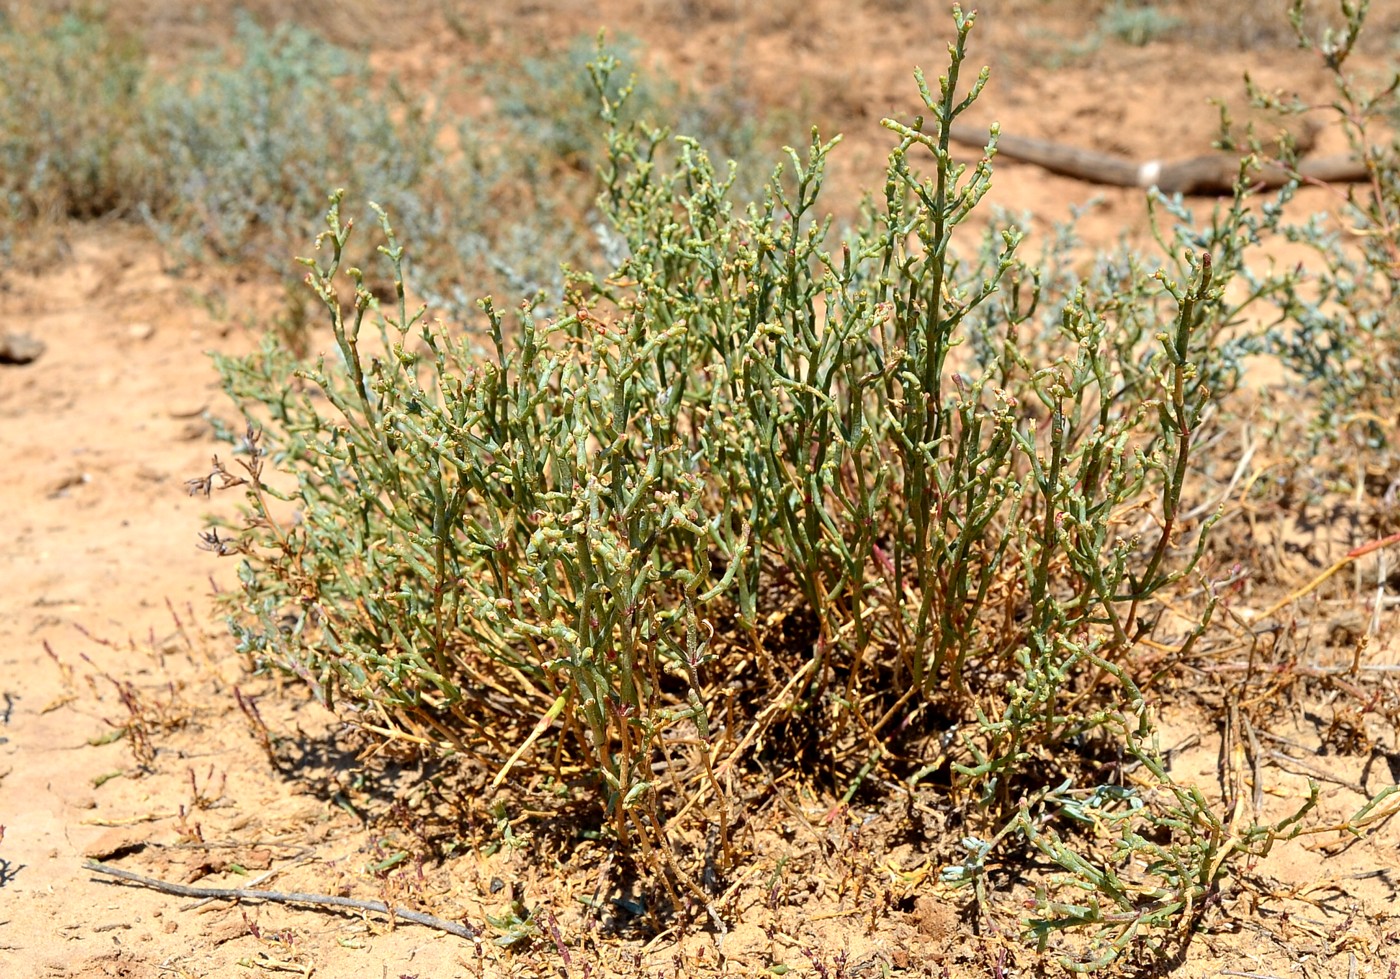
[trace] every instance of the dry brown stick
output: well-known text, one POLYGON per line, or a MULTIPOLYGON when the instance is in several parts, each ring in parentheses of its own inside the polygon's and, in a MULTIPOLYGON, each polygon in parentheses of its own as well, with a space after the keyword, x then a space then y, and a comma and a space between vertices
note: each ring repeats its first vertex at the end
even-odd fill
MULTIPOLYGON (((1155 186, 1164 193, 1216 195, 1231 193, 1239 175, 1240 157, 1222 153, 1175 160, 1154 160, 1138 163, 1107 154, 1049 141, 1003 134, 998 137, 997 155, 1039 166, 1051 172, 1103 185, 1145 188, 1155 186)), ((1365 181, 1370 176, 1365 164, 1348 154, 1301 160, 1297 165, 1297 174, 1306 180, 1343 183, 1365 181)), ((1265 187, 1280 187, 1291 179, 1292 173, 1268 161, 1263 161, 1251 180, 1265 187)), ((955 123, 950 132, 952 141, 971 146, 984 147, 989 136, 986 130, 955 123)))
POLYGON ((165 893, 183 897, 234 900, 254 900, 286 904, 298 904, 376 912, 398 919, 436 929, 466 939, 476 938, 477 931, 469 925, 459 923, 403 908, 391 908, 383 901, 363 900, 331 895, 232 888, 199 887, 164 881, 90 860, 86 865, 92 872, 111 876, 165 893))
POLYGON ((1258 623, 1268 619, 1285 607, 1310 593, 1332 576, 1356 560, 1374 551, 1400 542, 1400 532, 1380 539, 1374 540, 1354 548, 1323 572, 1300 588, 1281 599, 1265 611, 1254 618, 1253 622, 1258 623))

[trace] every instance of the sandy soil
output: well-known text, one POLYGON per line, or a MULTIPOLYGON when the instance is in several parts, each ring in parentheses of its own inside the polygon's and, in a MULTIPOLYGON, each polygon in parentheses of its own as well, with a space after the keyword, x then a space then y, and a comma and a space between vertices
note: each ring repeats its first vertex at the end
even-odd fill
MULTIPOLYGON (((377 976, 781 974, 774 966, 824 976, 1000 976, 1021 947, 1013 934, 973 934, 958 910, 929 896, 931 861, 910 825, 934 834, 942 816, 934 798, 872 811, 839 807, 792 782, 752 828, 750 869, 720 903, 729 932, 646 933, 645 895, 626 892, 608 853, 568 842, 568 812, 536 818, 513 807, 508 831, 485 804, 450 806, 451 776, 392 755, 357 761, 361 744, 302 696, 247 677, 209 600, 235 569, 196 547, 205 512, 232 502, 188 497, 184 481, 205 471, 216 446, 205 413, 230 418, 205 352, 247 349, 253 337, 220 311, 272 309, 276 288, 223 270, 171 270, 147 235, 116 224, 70 229, 59 262, 41 273, 0 273, 0 331, 25 331, 47 346, 33 364, 0 367, 0 949, 0 976, 377 976), (100 880, 83 865, 91 857, 170 881, 346 895, 427 909, 482 931, 468 940, 376 915, 184 898, 100 880), (558 924, 558 936, 512 951, 485 919, 508 914, 512 895, 558 924), (580 902, 595 892, 611 899, 595 917, 580 902), (374 870, 400 851, 408 861, 374 870)), ((888 144, 879 117, 916 111, 911 66, 940 64, 947 23, 930 5, 889 0, 858 5, 780 0, 753 14, 726 0, 652 0, 600 3, 528 3, 508 16, 459 4, 447 19, 436 4, 409 5, 375 41, 376 65, 414 80, 456 62, 562 43, 604 25, 638 35, 675 76, 710 84, 741 70, 757 110, 798 112, 849 134, 836 177, 872 173, 888 144)), ((1058 139, 1138 159, 1206 152, 1216 126, 1210 95, 1240 102, 1240 72, 1321 99, 1324 79, 1310 56, 1249 33, 1214 44, 1200 35, 1138 48, 1105 42, 1079 58, 1056 55, 1087 32, 1071 4, 987 3, 974 57, 996 71, 979 119, 999 119, 1007 133, 1058 139)), ((1398 830, 1391 826, 1347 847, 1327 833, 1276 851, 1206 916, 1204 930, 1181 950, 1174 976, 1395 976, 1400 954, 1398 830)), ((1357 757, 1320 753, 1332 706, 1322 700, 1274 730, 1306 761, 1266 770, 1265 813, 1299 799, 1306 774, 1326 773, 1319 829, 1397 779, 1394 736, 1357 757)), ((1087 205, 1080 232, 1100 245, 1143 231, 1141 192, 1098 188, 1008 162, 998 172, 996 202, 1045 224, 1087 205)), ((1169 719, 1163 742, 1183 745, 1174 769, 1214 785, 1222 743, 1215 724, 1186 711, 1169 719)), ((161 3, 111 5, 141 29, 177 41, 205 28, 161 3)), ((1365 654, 1371 664, 1398 661, 1391 612, 1365 654)), ((313 3, 292 7, 345 33, 355 27, 313 3)), ((1329 560, 1319 551, 1296 569, 1296 585, 1329 560)))

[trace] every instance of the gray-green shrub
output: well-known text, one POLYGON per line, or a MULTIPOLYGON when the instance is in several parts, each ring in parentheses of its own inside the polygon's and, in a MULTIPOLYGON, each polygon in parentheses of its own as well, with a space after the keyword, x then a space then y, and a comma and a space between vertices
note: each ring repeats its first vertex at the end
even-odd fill
POLYGON ((129 134, 140 123, 136 96, 144 77, 139 47, 72 13, 42 25, 12 20, 0 21, 0 59, 6 67, 0 74, 0 193, 4 197, 0 238, 10 250, 19 227, 50 224, 66 218, 85 218, 132 210, 133 201, 159 192, 158 182, 146 171, 147 160, 129 134))
POLYGON ((308 278, 329 313, 339 358, 301 365, 270 344, 250 359, 219 359, 227 390, 249 411, 242 475, 219 466, 210 478, 249 486, 248 527, 208 546, 243 556, 238 638, 256 661, 295 673, 381 735, 478 759, 503 779, 515 765, 582 764, 618 839, 705 898, 671 857, 665 820, 683 809, 723 830, 731 803, 718 777, 774 725, 789 739, 818 732, 783 751, 902 758, 916 780, 938 763, 909 753, 942 742, 961 793, 995 830, 947 880, 986 889, 986 857, 998 847, 1036 848, 1070 872, 1045 893, 1034 934, 1089 929, 1077 963, 1107 962, 1142 937, 1168 936, 1228 868, 1227 856, 1265 847, 1287 824, 1233 838, 1200 795, 1175 785, 1155 754, 1150 697, 1135 679, 1132 652, 1148 636, 1186 652, 1211 617, 1209 600, 1182 632, 1164 634, 1152 599, 1193 572, 1207 527, 1182 515, 1193 447, 1215 388, 1236 382, 1228 334, 1241 310, 1222 299, 1257 225, 1239 197, 1202 229, 1176 228, 1163 269, 1105 260, 1088 279, 1025 265, 1016 228, 977 237, 964 226, 991 186, 989 158, 968 170, 948 156, 947 126, 981 93, 985 72, 964 93, 959 76, 972 19, 959 13, 949 71, 933 90, 918 79, 928 118, 886 124, 896 137, 879 204, 843 236, 818 209, 829 141, 790 154, 760 201, 743 207, 697 142, 619 120, 628 87, 613 84, 616 62, 603 56, 590 65, 608 148, 601 205, 626 255, 608 276, 569 273, 557 314, 543 315, 528 302, 508 316, 484 302, 485 335, 452 335, 406 306, 402 249, 386 217, 380 224, 398 298, 386 310, 342 258, 350 233, 335 197, 308 278), (1121 835, 1116 855, 1098 863, 1046 826, 1059 812, 1121 835), (1143 762, 1152 776, 1143 790, 1079 781, 1088 762, 1118 752, 1143 762), (281 484, 298 517, 283 521, 268 500, 281 484), (1090 892, 1089 906, 1058 903, 1061 888, 1090 892), (353 311, 337 300, 344 276, 357 290, 353 311))
MULTIPOLYGON (((144 220, 180 261, 213 257, 283 270, 298 247, 318 232, 327 191, 340 186, 371 220, 363 201, 378 200, 421 248, 414 286, 452 319, 470 314, 480 293, 496 290, 559 293, 561 261, 587 265, 594 242, 596 177, 577 168, 579 148, 598 135, 583 113, 577 44, 560 55, 528 59, 491 86, 500 107, 484 120, 428 113, 426 100, 372 74, 364 56, 333 45, 303 27, 285 25, 269 30, 242 16, 229 42, 190 54, 165 72, 151 71, 137 38, 121 35, 96 16, 75 13, 56 18, 37 15, 0 22, 0 51, 8 68, 0 82, 0 190, 5 202, 0 238, 10 250, 36 222, 111 216, 144 220)), ((756 138, 711 99, 680 99, 678 87, 653 77, 642 102, 647 112, 661 118, 684 111, 704 118, 716 141, 752 153, 756 138)), ((364 265, 374 254, 369 247, 352 261, 364 265)))
MULTIPOLYGON (((1267 347, 1302 383, 1315 410, 1310 415, 1305 445, 1311 454, 1342 451, 1348 462, 1360 458, 1386 491, 1400 475, 1397 469, 1397 420, 1394 407, 1400 398, 1400 215, 1400 143, 1390 131, 1400 119, 1400 73, 1368 88, 1346 64, 1362 32, 1369 3, 1344 4, 1342 25, 1311 32, 1304 25, 1304 3, 1296 0, 1290 6, 1290 19, 1301 47, 1316 48, 1333 81, 1337 118, 1353 155, 1364 163, 1370 179, 1340 199, 1336 215, 1317 214, 1302 222, 1278 222, 1279 233, 1287 240, 1302 244, 1315 258, 1306 277, 1284 276, 1276 297, 1284 319, 1269 333, 1267 347)), ((1308 110, 1307 105, 1253 88, 1251 94, 1258 105, 1294 115, 1308 110)))

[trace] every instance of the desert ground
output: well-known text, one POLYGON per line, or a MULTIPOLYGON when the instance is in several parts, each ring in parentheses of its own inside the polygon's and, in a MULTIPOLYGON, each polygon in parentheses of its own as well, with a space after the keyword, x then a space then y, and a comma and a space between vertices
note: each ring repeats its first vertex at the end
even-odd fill
MULTIPOLYGON (((626 976, 755 975, 991 977, 1058 973, 1014 933, 975 925, 958 905, 935 895, 937 868, 921 841, 947 817, 932 796, 847 805, 792 777, 752 822, 751 863, 717 901, 724 925, 649 916, 649 897, 604 848, 570 841, 568 813, 535 813, 523 791, 492 797, 438 765, 374 747, 290 683, 247 673, 212 598, 235 583, 235 565, 198 546, 210 512, 232 515, 235 499, 191 497, 186 486, 222 451, 210 419, 238 424, 207 355, 251 350, 281 299, 273 276, 239 265, 175 261, 144 227, 110 219, 66 224, 0 268, 0 333, 24 333, 44 346, 30 362, 0 366, 0 976, 20 977, 451 976, 626 976), (471 926, 472 939, 365 911, 174 896, 95 875, 89 859, 180 884, 337 895, 415 908, 471 926), (522 905, 534 910, 539 936, 509 944, 509 917, 522 905)), ((784 0, 752 7, 727 0, 556 0, 508 5, 421 1, 407 4, 253 3, 259 19, 292 18, 368 55, 377 75, 424 87, 454 67, 558 48, 602 28, 636 36, 643 57, 688 85, 721 86, 741 77, 751 111, 844 132, 833 179, 855 189, 891 144, 880 118, 916 112, 912 68, 939 65, 951 30, 943 4, 913 0, 784 0)), ((982 6, 970 61, 993 69, 976 121, 1137 161, 1208 153, 1219 122, 1213 96, 1244 110, 1242 75, 1313 101, 1329 97, 1317 54, 1292 47, 1282 17, 1251 3, 1159 3, 1186 25, 1138 44, 1103 35, 1098 4, 990 0, 982 6)), ((1266 810, 1299 799, 1308 776, 1322 784, 1311 835, 1278 847, 1227 888, 1170 962, 1121 965, 1130 975, 1393 978, 1400 963, 1400 828, 1385 821, 1357 840, 1325 832, 1400 775, 1395 730, 1372 726, 1364 749, 1335 750, 1337 691, 1299 683, 1297 706, 1269 732, 1258 769, 1266 810)), ((1148 225, 1142 190, 1097 186, 1008 160, 995 171, 995 201, 1042 234, 1075 211, 1088 247, 1143 240, 1148 225)), ((1269 578, 1239 606, 1266 609, 1375 536, 1361 521, 1317 519, 1315 510, 1241 551, 1277 553, 1269 578)), ((1299 620, 1363 634, 1368 679, 1400 664, 1394 609, 1345 575, 1305 601, 1299 620)), ((228 34, 223 10, 149 0, 112 0, 106 14, 142 36, 157 63, 228 34)), ((1217 790, 1225 724, 1190 696, 1162 718, 1175 769, 1217 790)), ((1396 67, 1400 8, 1379 2, 1358 64, 1378 74, 1396 67)), ((1317 642, 1317 661, 1350 655, 1345 641, 1317 642)), ((1330 191, 1311 187, 1294 204, 1325 210, 1330 191)), ((1335 129, 1322 130, 1317 152, 1345 150, 1335 129)))

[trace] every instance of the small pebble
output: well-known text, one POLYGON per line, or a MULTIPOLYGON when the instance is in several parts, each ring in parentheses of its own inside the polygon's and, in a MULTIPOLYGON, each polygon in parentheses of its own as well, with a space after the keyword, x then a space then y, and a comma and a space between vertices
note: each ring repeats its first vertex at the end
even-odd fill
POLYGON ((47 345, 26 333, 0 331, 0 364, 22 365, 34 362, 44 351, 47 345))

